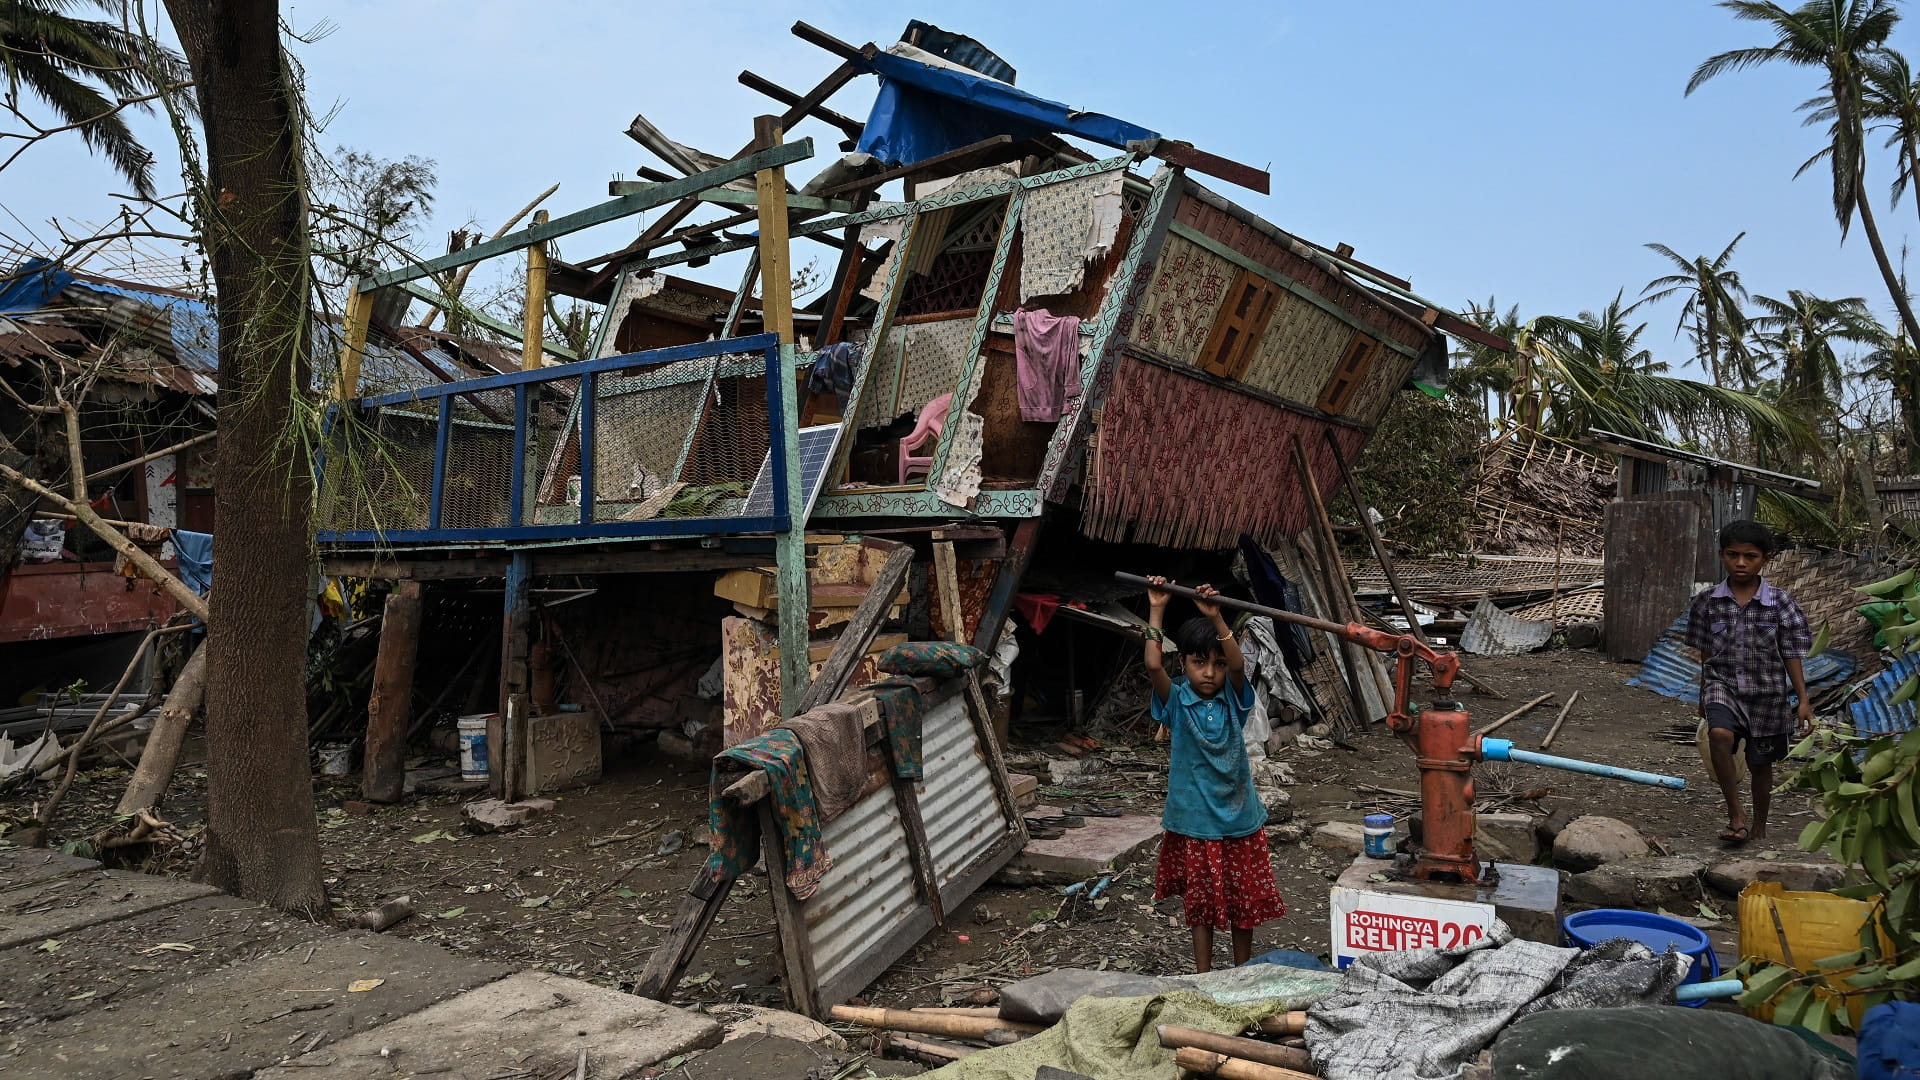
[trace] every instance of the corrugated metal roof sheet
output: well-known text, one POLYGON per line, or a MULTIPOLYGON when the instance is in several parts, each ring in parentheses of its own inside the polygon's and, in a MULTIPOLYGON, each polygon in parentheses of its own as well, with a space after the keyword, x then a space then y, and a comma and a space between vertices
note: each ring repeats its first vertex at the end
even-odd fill
MULTIPOLYGON (((1701 667, 1695 651, 1684 644, 1689 618, 1684 612, 1660 637, 1642 662, 1639 673, 1628 681, 1629 685, 1692 703, 1698 702, 1701 667)), ((1806 660, 1804 671, 1810 692, 1817 698, 1818 690, 1840 684, 1853 674, 1858 665, 1850 654, 1829 649, 1826 653, 1806 660)))
POLYGON ((1877 733, 1905 732, 1914 728, 1916 720, 1916 703, 1910 700, 1893 707, 1886 703, 1903 682, 1920 670, 1920 653, 1902 658, 1884 671, 1867 685, 1864 697, 1848 706, 1854 728, 1861 731, 1877 733))
POLYGON ((1483 597, 1473 610, 1460 639, 1461 650, 1477 655, 1492 656, 1519 655, 1542 647, 1551 639, 1554 631, 1552 622, 1522 620, 1499 609, 1490 598, 1483 597))

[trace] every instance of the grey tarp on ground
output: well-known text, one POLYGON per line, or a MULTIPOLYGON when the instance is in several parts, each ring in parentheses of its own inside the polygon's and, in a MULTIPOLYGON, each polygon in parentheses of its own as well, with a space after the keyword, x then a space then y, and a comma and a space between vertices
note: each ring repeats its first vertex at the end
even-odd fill
POLYGON ((1454 950, 1429 949, 1364 955, 1349 967, 1340 990, 1310 1008, 1306 1038, 1314 1060, 1328 1080, 1453 1080, 1514 1017, 1534 1011, 1671 1003, 1672 991, 1690 968, 1691 959, 1675 951, 1659 957, 1637 942, 1609 942, 1587 953, 1514 939, 1509 928, 1497 921, 1486 939, 1454 950))
POLYGON ((1002 987, 999 1009, 1004 1019, 1048 1025, 1060 1019, 1074 1003, 1084 998, 1144 997, 1186 989, 1195 991, 1224 1004, 1235 1005, 1269 1001, 1278 1003, 1282 1011, 1303 1009, 1334 992, 1343 982, 1340 972, 1293 968, 1272 964, 1257 964, 1185 977, 1154 977, 1111 971, 1063 968, 1002 987))
POLYGON ((1727 1012, 1677 1007, 1561 1010, 1521 1018, 1502 1034, 1492 1049, 1494 1080, 1612 1080, 1621 1076, 1642 1080, 1849 1080, 1856 1074, 1852 1066, 1819 1052, 1790 1031, 1727 1012))

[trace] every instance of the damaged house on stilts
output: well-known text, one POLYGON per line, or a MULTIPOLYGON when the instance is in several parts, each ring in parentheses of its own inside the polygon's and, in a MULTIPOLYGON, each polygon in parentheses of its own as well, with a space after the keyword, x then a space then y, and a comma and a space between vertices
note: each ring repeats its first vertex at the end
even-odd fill
MULTIPOLYGON (((914 642, 961 642, 995 656, 1034 560, 1074 563, 1089 549, 1220 552, 1242 541, 1279 548, 1312 529, 1320 492, 1330 498, 1397 390, 1444 377, 1448 332, 1504 346, 1351 255, 1296 238, 1201 185, 1200 174, 1265 193, 1267 175, 1112 117, 1070 109, 1015 87, 1013 68, 971 40, 916 22, 896 45, 854 47, 803 23, 793 33, 839 59, 833 72, 802 94, 743 72, 742 81, 789 106, 732 159, 674 142, 641 116, 627 132, 670 168, 612 184, 612 200, 440 257, 362 277, 351 294, 317 518, 325 572, 386 587, 384 652, 412 655, 422 604, 439 592, 498 605, 498 680, 482 660, 469 702, 490 711, 490 786, 508 800, 542 789, 580 754, 649 745, 704 761, 721 751, 779 756, 768 729, 825 705, 845 706, 860 737, 851 805, 813 826, 831 864, 781 844, 766 770, 720 773, 722 816, 746 833, 762 821, 787 993, 795 1009, 814 1014, 857 993, 1015 855, 1026 835, 1000 752, 1013 690, 914 642), (529 260, 529 311, 550 291, 605 305, 590 351, 576 360, 553 357, 530 320, 523 371, 365 395, 355 380, 373 309, 398 290, 433 304, 427 275, 506 255, 529 260), (550 257, 545 245, 584 228, 663 209, 631 244, 579 262, 550 257), (815 121, 846 136, 845 151, 796 189, 787 179, 816 154, 812 139, 785 136, 815 121), (828 266, 818 298, 796 309, 790 294, 797 251, 812 246, 828 266), (864 123, 829 109, 829 98, 866 74, 881 86, 864 123), (669 273, 734 256, 745 264, 732 291, 669 273), (1183 479, 1204 468, 1216 495, 1195 502, 1183 479)), ((639 989, 669 992, 756 842, 722 834, 639 989)), ((377 666, 364 760, 368 796, 398 798, 410 728, 407 662, 377 666)))

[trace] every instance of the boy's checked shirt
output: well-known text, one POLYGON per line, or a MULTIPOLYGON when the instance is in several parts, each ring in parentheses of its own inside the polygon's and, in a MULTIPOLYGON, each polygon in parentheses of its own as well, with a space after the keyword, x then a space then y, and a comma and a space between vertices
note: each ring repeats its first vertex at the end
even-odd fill
POLYGON ((1795 725, 1792 686, 1785 664, 1788 658, 1805 658, 1813 641, 1805 613, 1787 593, 1762 579, 1755 595, 1744 608, 1734 598, 1726 581, 1699 595, 1691 606, 1685 644, 1701 651, 1703 669, 1702 706, 1721 704, 1747 719, 1750 737, 1766 737, 1793 732, 1795 725))

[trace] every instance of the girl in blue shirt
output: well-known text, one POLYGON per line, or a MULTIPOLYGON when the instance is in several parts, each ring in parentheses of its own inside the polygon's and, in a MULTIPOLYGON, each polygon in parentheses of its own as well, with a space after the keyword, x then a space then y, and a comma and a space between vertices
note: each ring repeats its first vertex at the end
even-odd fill
MULTIPOLYGON (((1202 617, 1188 620, 1173 635, 1184 674, 1171 679, 1163 666, 1163 616, 1171 594, 1160 588, 1149 588, 1150 614, 1144 658, 1153 686, 1151 709, 1154 720, 1170 729, 1171 753, 1163 837, 1156 876, 1156 899, 1181 895, 1193 937, 1196 972, 1211 970, 1214 929, 1230 929, 1234 965, 1245 964, 1251 958, 1253 929, 1285 913, 1275 882, 1265 832, 1266 810, 1255 789, 1241 731, 1254 703, 1241 651, 1217 604, 1208 601, 1218 590, 1204 584, 1196 587, 1202 617)), ((1163 577, 1152 577, 1154 587, 1169 584, 1163 577)))

